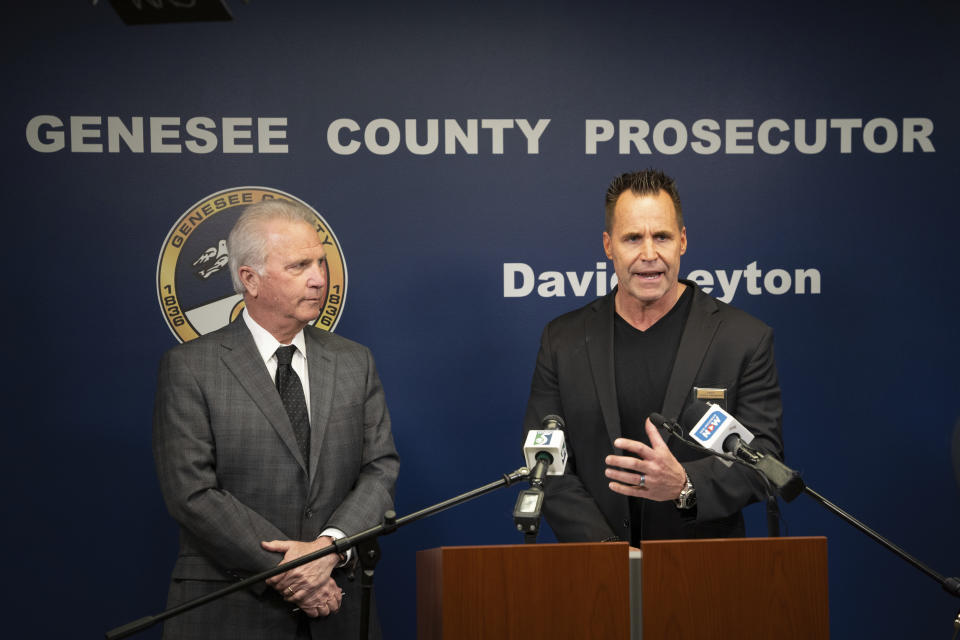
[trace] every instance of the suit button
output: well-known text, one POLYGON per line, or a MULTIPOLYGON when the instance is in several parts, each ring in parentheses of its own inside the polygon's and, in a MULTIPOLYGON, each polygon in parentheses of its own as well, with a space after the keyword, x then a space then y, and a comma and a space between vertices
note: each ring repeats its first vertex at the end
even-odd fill
POLYGON ((629 529, 630 523, 629 519, 625 518, 622 523, 624 529, 629 529))
POLYGON ((304 515, 306 519, 310 519, 312 517, 313 513, 311 509, 307 508, 304 513, 304 515))

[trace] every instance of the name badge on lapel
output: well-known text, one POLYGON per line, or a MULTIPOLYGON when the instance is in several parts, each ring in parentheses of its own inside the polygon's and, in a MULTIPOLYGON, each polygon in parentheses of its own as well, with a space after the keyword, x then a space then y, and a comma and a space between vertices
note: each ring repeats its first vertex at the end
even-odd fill
POLYGON ((727 410, 726 401, 726 388, 694 387, 694 398, 700 401, 713 403, 719 405, 722 409, 727 410))

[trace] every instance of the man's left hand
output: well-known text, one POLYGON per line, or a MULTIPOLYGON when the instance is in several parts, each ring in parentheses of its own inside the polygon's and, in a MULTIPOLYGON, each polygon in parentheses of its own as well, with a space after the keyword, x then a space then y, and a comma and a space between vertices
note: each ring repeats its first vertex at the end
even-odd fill
POLYGON ((619 438, 614 441, 614 446, 634 455, 609 455, 604 459, 608 467, 604 473, 611 481, 608 486, 612 491, 631 497, 640 497, 656 501, 675 500, 685 484, 686 472, 670 451, 657 429, 648 418, 644 426, 652 446, 624 438, 619 438))
MULTIPOLYGON (((333 553, 267 579, 266 583, 282 594, 285 600, 297 604, 312 602, 317 592, 329 586, 327 582, 339 561, 338 555, 333 553)), ((281 564, 329 546, 334 540, 328 536, 323 536, 312 542, 304 542, 288 540, 277 540, 261 542, 262 547, 267 550, 284 554, 281 564)))

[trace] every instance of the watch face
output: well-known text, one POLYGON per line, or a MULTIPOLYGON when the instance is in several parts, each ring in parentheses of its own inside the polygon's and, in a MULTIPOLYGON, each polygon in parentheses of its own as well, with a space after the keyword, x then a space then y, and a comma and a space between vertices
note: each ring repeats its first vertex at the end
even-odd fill
POLYGON ((684 509, 692 507, 695 503, 695 492, 693 484, 687 476, 684 486, 675 502, 678 508, 684 509))

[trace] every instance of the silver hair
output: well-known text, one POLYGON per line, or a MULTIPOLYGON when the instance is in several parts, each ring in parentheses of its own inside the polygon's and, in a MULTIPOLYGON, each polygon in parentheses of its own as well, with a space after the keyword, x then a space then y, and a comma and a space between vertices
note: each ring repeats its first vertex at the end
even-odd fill
POLYGON ((227 240, 229 261, 229 269, 235 293, 243 294, 245 290, 239 276, 239 268, 244 265, 253 268, 258 274, 263 275, 266 258, 267 235, 263 232, 265 224, 271 221, 278 220, 290 222, 303 222, 316 229, 317 217, 303 205, 284 199, 271 199, 247 206, 233 227, 227 240))

